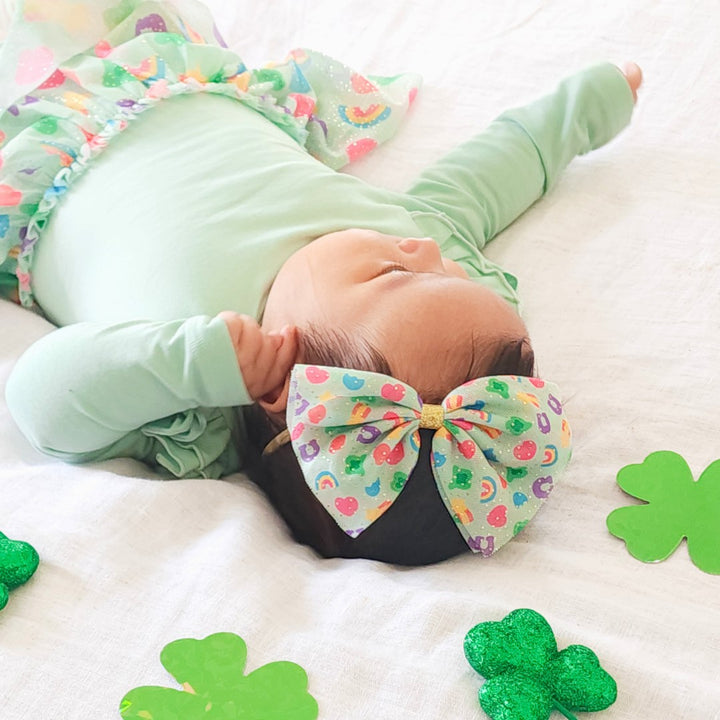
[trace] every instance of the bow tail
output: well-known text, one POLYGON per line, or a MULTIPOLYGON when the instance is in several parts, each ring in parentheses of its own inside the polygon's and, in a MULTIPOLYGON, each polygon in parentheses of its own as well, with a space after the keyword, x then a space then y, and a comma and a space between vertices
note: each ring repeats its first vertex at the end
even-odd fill
POLYGON ((467 440, 462 443, 445 429, 440 429, 433 438, 433 470, 439 493, 448 511, 455 521, 458 529, 473 552, 489 557, 521 531, 537 512, 552 489, 552 478, 529 474, 522 478, 508 478, 507 468, 489 462, 479 447, 469 458, 467 440))

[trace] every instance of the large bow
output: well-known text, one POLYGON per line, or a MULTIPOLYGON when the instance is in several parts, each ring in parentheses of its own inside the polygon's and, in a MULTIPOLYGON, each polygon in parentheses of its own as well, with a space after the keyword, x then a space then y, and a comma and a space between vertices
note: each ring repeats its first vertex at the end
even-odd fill
POLYGON ((286 420, 291 442, 308 486, 347 535, 356 537, 393 504, 417 462, 421 428, 436 429, 432 439, 432 467, 440 496, 472 551, 489 556, 519 532, 540 508, 570 456, 571 435, 555 385, 536 378, 512 376, 482 377, 456 388, 438 405, 424 404, 414 388, 387 375, 330 367, 296 365, 292 373, 286 420))

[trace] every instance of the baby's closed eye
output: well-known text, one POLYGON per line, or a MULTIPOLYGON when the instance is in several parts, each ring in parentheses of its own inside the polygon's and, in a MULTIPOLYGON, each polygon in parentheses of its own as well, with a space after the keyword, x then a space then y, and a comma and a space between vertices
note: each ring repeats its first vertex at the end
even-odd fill
POLYGON ((387 274, 394 272, 411 272, 408 268, 402 265, 398 264, 393 264, 385 267, 376 275, 373 277, 380 277, 387 274))

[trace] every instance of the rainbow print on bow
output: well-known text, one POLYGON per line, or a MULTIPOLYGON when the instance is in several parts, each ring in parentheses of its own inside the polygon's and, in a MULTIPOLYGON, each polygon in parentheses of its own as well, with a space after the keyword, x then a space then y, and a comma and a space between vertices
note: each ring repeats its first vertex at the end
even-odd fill
POLYGON ((392 506, 417 463, 421 428, 432 428, 432 468, 440 496, 472 551, 489 557, 523 528, 550 494, 557 477, 570 458, 571 434, 555 385, 536 378, 505 376, 477 378, 451 391, 440 405, 425 405, 414 388, 387 375, 330 367, 298 365, 293 368, 287 411, 287 423, 292 445, 308 486, 338 524, 350 537, 356 537, 392 506))

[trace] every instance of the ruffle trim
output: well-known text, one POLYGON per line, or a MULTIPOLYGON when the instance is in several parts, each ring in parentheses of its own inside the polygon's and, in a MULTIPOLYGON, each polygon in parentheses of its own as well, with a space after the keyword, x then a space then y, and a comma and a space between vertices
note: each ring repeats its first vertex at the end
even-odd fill
POLYGON ((93 33, 77 39, 63 26, 64 16, 56 17, 52 0, 39 0, 32 18, 19 18, 3 48, 3 88, 14 73, 16 90, 21 92, 0 116, 0 273, 17 275, 20 304, 32 308, 31 270, 34 247, 61 197, 87 166, 135 117, 164 99, 188 93, 209 92, 235 99, 261 114, 304 147, 314 157, 336 170, 366 154, 393 135, 416 95, 420 78, 412 74, 367 78, 328 56, 301 48, 291 52, 285 62, 251 70, 220 40, 210 17, 198 4, 183 2, 201 22, 204 33, 196 32, 169 2, 130 0, 113 9, 110 2, 79 2, 78 8, 99 34, 94 46, 84 44, 93 33), (43 81, 28 92, 19 80, 27 76, 43 81), (29 55, 23 50, 5 57, 5 49, 37 46, 29 55))
POLYGON ((199 477, 216 479, 227 473, 227 467, 239 467, 239 460, 227 421, 220 408, 212 409, 199 408, 195 410, 190 410, 147 424, 141 428, 141 432, 155 442, 157 448, 155 459, 158 465, 177 478, 199 477))
MULTIPOLYGON (((252 109, 262 114, 287 133, 301 145, 305 142, 308 132, 286 107, 278 105, 276 98, 264 92, 270 88, 270 82, 247 87, 247 92, 229 83, 201 83, 191 77, 169 85, 163 78, 146 84, 148 90, 144 98, 137 99, 132 106, 120 109, 116 116, 109 119, 102 130, 79 147, 74 161, 69 165, 60 169, 43 195, 35 212, 30 216, 22 242, 22 251, 18 253, 16 273, 20 305, 31 308, 34 304, 31 282, 31 267, 34 248, 53 211, 70 186, 85 170, 91 161, 101 153, 117 135, 127 128, 131 121, 163 100, 174 96, 204 92, 233 96, 252 109)), ((9 246, 4 251, 6 257, 10 254, 15 246, 9 246)))

